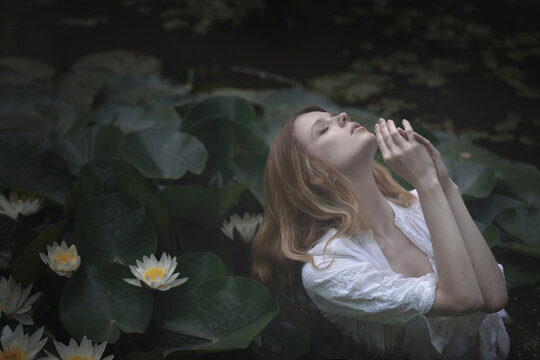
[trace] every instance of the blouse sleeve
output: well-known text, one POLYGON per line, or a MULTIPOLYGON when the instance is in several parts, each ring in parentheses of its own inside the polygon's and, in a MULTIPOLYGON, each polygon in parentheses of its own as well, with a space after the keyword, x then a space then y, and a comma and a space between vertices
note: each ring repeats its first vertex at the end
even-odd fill
POLYGON ((361 261, 354 257, 336 256, 334 262, 329 267, 324 269, 327 263, 321 263, 323 256, 314 256, 315 263, 323 267, 322 271, 315 269, 310 262, 305 263, 302 270, 302 280, 306 291, 316 306, 323 312, 330 314, 385 324, 403 324, 416 317, 423 315, 431 309, 434 303, 437 284, 437 278, 435 272, 429 273, 420 277, 404 278, 402 274, 398 274, 388 270, 379 270, 367 261, 361 261))

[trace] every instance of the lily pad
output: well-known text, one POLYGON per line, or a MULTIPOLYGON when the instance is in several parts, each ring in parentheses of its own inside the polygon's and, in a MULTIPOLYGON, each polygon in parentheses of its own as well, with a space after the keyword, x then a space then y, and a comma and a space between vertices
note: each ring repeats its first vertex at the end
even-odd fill
POLYGON ((34 240, 14 259, 12 259, 11 268, 11 273, 16 280, 26 286, 38 279, 42 272, 44 264, 39 256, 39 252, 47 253, 47 245, 51 245, 55 242, 60 243, 69 220, 64 219, 46 229, 34 240))
POLYGON ((150 128, 126 134, 122 139, 119 147, 120 153, 125 159, 131 163, 148 178, 161 179, 176 179, 180 178, 189 170, 195 174, 201 174, 204 169, 208 155, 204 145, 194 136, 175 131, 155 128, 150 128))
POLYGON ((182 131, 188 131, 199 122, 212 117, 224 117, 228 119, 232 122, 243 124, 245 126, 251 126, 256 120, 255 113, 253 107, 249 102, 242 98, 234 96, 214 96, 202 101, 190 109, 185 116, 182 126, 182 131))
POLYGON ((84 264, 90 264, 114 262, 126 265, 135 264, 136 260, 148 255, 155 253, 157 245, 157 239, 152 223, 147 219, 144 205, 131 197, 120 193, 98 195, 81 204, 76 216, 74 225, 75 233, 75 243, 84 264))
POLYGON ((346 102, 354 102, 360 100, 366 100, 375 95, 382 93, 385 89, 391 78, 386 75, 366 74, 362 74, 355 72, 344 72, 341 73, 317 77, 311 80, 310 84, 315 90, 335 99, 341 99, 346 102))
POLYGON ((84 165, 81 169, 78 179, 78 190, 79 202, 81 203, 95 196, 108 193, 115 193, 120 191, 120 187, 115 175, 115 170, 120 169, 128 173, 140 182, 144 184, 145 188, 153 194, 157 194, 157 188, 151 181, 147 179, 128 163, 120 159, 106 158, 99 158, 84 165))
POLYGON ((540 210, 537 208, 526 204, 522 204, 505 210, 495 218, 497 222, 502 228, 515 237, 530 245, 536 246, 540 246, 540 210))
POLYGON ((128 105, 115 105, 109 105, 95 109, 93 113, 93 120, 98 124, 104 125, 109 124, 117 126, 124 133, 155 127, 173 130, 180 129, 181 119, 176 111, 172 107, 166 106, 157 107, 153 106, 144 107, 128 105))
POLYGON ((59 204, 63 204, 65 193, 71 189, 74 179, 66 166, 60 157, 53 152, 43 147, 35 146, 33 142, 28 142, 15 138, 0 137, 0 162, 2 165, 0 168, 0 185, 6 186, 15 189, 19 189, 27 191, 39 196, 46 197, 59 204))
POLYGON ((175 304, 190 290, 208 280, 218 277, 227 276, 224 264, 218 256, 210 252, 193 252, 184 254, 176 259, 178 264, 176 272, 180 272, 180 277, 187 277, 190 279, 181 286, 172 288, 165 292, 160 292, 155 294, 155 321, 159 328, 165 321, 171 317, 170 314, 174 312, 175 304))
POLYGON ((89 162, 98 158, 111 157, 117 156, 118 150, 118 145, 122 137, 122 133, 117 127, 108 125, 109 126, 94 126, 89 128, 85 128, 80 130, 68 137, 58 142, 53 150, 64 159, 64 161, 74 175, 78 176, 82 166, 89 162))
POLYGON ((267 155, 266 153, 247 153, 234 156, 230 160, 230 166, 238 180, 247 184, 250 190, 257 199, 260 204, 264 206, 263 181, 264 171, 267 155))
POLYGON ((93 70, 102 71, 110 74, 114 76, 122 76, 136 74, 141 74, 156 73, 160 71, 161 65, 160 60, 156 57, 134 52, 122 50, 113 50, 95 53, 79 58, 72 66, 74 71, 93 70))
POLYGON ((252 279, 236 276, 227 276, 209 280, 193 289, 178 301, 170 319, 164 323, 163 328, 171 333, 162 337, 161 345, 166 356, 174 352, 185 352, 208 353, 246 348, 253 340, 256 335, 275 317, 279 310, 278 305, 263 285, 252 279))
POLYGON ((59 308, 60 320, 71 336, 79 340, 84 336, 88 337, 97 342, 107 341, 109 343, 116 343, 120 338, 122 333, 144 333, 151 319, 153 303, 151 291, 128 284, 122 280, 133 276, 127 267, 119 264, 111 263, 104 263, 90 266, 82 266, 65 285, 60 297, 59 308))
POLYGON ((459 162, 455 162, 453 167, 454 173, 454 181, 459 188, 462 195, 466 197, 485 198, 490 195, 495 185, 495 178, 492 170, 481 164, 467 161, 461 161, 459 162))
POLYGON ((32 58, 15 56, 5 56, 0 58, 0 67, 8 68, 27 75, 40 80, 46 80, 51 79, 54 75, 55 71, 53 67, 45 63, 32 58))
POLYGON ((475 219, 480 231, 486 230, 496 216, 504 210, 520 205, 521 201, 515 198, 498 194, 493 194, 487 198, 477 199, 477 198, 467 201, 467 207, 471 215, 475 219))
POLYGON ((114 174, 119 188, 121 192, 134 198, 144 204, 147 216, 154 226, 159 240, 158 246, 160 250, 164 251, 170 254, 176 254, 176 247, 171 234, 169 213, 162 203, 156 198, 157 192, 153 192, 153 188, 149 188, 141 177, 134 174, 132 170, 119 167, 114 169, 114 174))
POLYGON ((247 185, 243 183, 236 183, 215 188, 205 188, 197 185, 191 186, 166 186, 159 191, 158 198, 165 206, 169 210, 169 214, 174 218, 180 218, 193 221, 203 226, 212 228, 220 226, 228 214, 233 205, 237 203, 242 192, 246 189, 247 185))

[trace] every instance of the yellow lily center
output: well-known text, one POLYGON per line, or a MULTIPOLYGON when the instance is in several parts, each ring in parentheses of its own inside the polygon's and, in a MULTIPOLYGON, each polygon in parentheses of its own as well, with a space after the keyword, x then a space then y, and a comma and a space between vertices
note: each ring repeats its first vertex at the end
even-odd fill
POLYGON ((153 281, 159 278, 159 279, 165 274, 165 270, 161 267, 151 267, 144 272, 144 276, 152 281, 153 281))
POLYGON ((0 350, 0 360, 26 360, 27 358, 26 354, 21 354, 19 348, 17 347, 13 347, 15 348, 9 348, 5 351, 1 352, 0 350))
POLYGON ((73 254, 66 252, 58 252, 53 255, 54 259, 60 264, 70 263, 74 263, 76 259, 76 258, 73 254))
POLYGON ((78 354, 77 355, 73 355, 68 358, 67 360, 94 360, 94 358, 92 357, 82 356, 78 354))

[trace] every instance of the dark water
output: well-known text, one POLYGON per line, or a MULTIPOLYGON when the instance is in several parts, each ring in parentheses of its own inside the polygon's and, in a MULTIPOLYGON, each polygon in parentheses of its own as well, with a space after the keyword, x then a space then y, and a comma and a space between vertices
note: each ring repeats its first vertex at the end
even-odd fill
MULTIPOLYGON (((163 73, 180 82, 186 81, 190 67, 195 71, 194 90, 207 90, 217 86, 230 86, 252 88, 284 87, 296 83, 308 86, 310 79, 322 75, 348 71, 355 61, 376 57, 391 58, 398 52, 414 53, 417 57, 415 63, 425 66, 432 58, 442 58, 456 64, 468 64, 468 70, 445 73, 446 85, 435 87, 412 83, 399 74, 403 69, 390 69, 391 80, 382 91, 368 98, 352 101, 347 104, 365 108, 379 104, 385 98, 398 98, 416 107, 396 110, 395 118, 421 119, 433 128, 462 133, 469 129, 487 132, 490 136, 502 134, 494 128, 510 114, 516 114, 521 119, 516 128, 506 133, 513 135, 513 140, 501 141, 481 139, 477 143, 506 158, 540 166, 539 154, 540 98, 519 95, 517 90, 522 83, 530 90, 540 89, 540 1, 457 2, 407 1, 394 2, 391 7, 385 2, 349 1, 329 2, 297 1, 265 1, 263 10, 249 12, 237 27, 218 20, 205 34, 194 33, 190 26, 169 31, 163 30, 159 10, 171 7, 172 1, 140 1, 141 5, 150 9, 150 13, 139 13, 136 6, 124 7, 121 1, 54 1, 47 5, 31 2, 2 0, 0 12, 0 56, 13 55, 33 57, 53 65, 59 73, 66 72, 77 58, 93 52, 116 49, 127 49, 156 56, 163 61, 163 73), (68 18, 97 18, 107 19, 101 24, 90 27, 64 25, 62 21, 68 18), (488 61, 497 61, 497 67, 491 69, 488 61), (503 46, 501 42, 508 38, 513 39, 503 46), (466 45, 457 46, 461 38, 466 45)), ((509 329, 512 339, 511 359, 539 358, 538 287, 523 287, 511 290, 507 309, 519 324, 509 329)))

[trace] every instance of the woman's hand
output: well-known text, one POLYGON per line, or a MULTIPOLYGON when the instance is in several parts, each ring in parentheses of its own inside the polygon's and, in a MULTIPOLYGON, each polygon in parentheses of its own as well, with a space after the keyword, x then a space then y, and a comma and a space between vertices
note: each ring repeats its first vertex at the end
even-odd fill
POLYGON ((378 144, 382 154, 384 162, 389 166, 389 168, 417 189, 424 183, 438 180, 437 172, 434 162, 422 144, 418 142, 413 130, 410 124, 407 120, 403 120, 406 137, 402 136, 391 119, 387 121, 380 117, 379 124, 375 124, 375 132, 378 144))
MULTIPOLYGON (((413 132, 414 138, 416 141, 423 145, 426 150, 431 158, 434 164, 439 182, 443 188, 445 190, 455 185, 449 175, 446 167, 441 157, 440 153, 430 141, 422 136, 416 132, 413 132)), ((404 139, 408 139, 408 135, 406 131, 398 127, 398 131, 404 139)))

